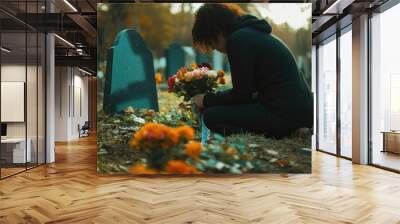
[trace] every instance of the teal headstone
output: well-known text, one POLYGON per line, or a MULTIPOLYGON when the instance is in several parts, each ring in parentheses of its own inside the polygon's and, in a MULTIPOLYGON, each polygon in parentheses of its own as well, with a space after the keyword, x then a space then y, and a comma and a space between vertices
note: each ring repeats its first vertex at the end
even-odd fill
POLYGON ((135 29, 126 29, 118 33, 112 47, 107 51, 107 66, 105 78, 105 84, 103 108, 107 113, 117 113, 122 111, 129 106, 133 108, 144 108, 158 110, 157 93, 154 75, 153 57, 140 34, 135 29))
POLYGON ((167 79, 171 76, 175 74, 180 68, 185 66, 185 53, 182 46, 181 45, 176 43, 172 43, 166 51, 166 63, 165 76, 167 79))
POLYGON ((194 49, 192 48, 194 47, 188 46, 182 46, 182 48, 184 52, 184 57, 185 67, 189 67, 191 64, 196 62, 196 54, 194 49))
POLYGON ((215 70, 220 70, 224 69, 224 55, 221 53, 217 51, 214 51, 212 54, 212 65, 215 70))

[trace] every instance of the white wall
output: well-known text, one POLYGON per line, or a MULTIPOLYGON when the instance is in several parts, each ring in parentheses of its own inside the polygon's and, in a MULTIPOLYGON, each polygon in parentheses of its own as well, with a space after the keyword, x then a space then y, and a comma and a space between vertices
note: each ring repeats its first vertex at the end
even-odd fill
MULTIPOLYGON (((36 83, 36 79, 32 76, 36 76, 36 66, 29 66, 25 67, 25 64, 3 64, 1 67, 1 81, 11 81, 26 82, 25 78, 26 74, 26 68, 28 73, 27 102, 28 137, 29 137, 29 130, 31 126, 35 132, 35 138, 36 136, 36 123, 37 117, 36 110, 37 102, 36 83)), ((7 122, 7 133, 8 137, 25 137, 25 122, 7 122)), ((2 108, 2 110, 7 110, 7 108, 2 108)), ((43 105, 39 105, 40 108, 43 105)))
POLYGON ((88 121, 88 78, 81 72, 77 69, 72 67, 56 67, 55 100, 55 128, 56 126, 55 137, 55 141, 70 141, 79 138, 78 125, 83 125, 85 121, 88 121))
POLYGON ((68 75, 69 68, 65 67, 56 67, 55 70, 55 141, 68 141, 68 135, 69 130, 68 120, 69 114, 68 110, 69 106, 68 102, 69 98, 68 94, 69 90, 68 90, 70 82, 70 78, 68 75))
MULTIPOLYGON (((38 157, 40 163, 44 163, 44 150, 45 145, 44 138, 45 131, 44 128, 45 124, 44 115, 44 94, 45 90, 43 88, 44 84, 43 80, 44 76, 41 66, 31 65, 25 66, 25 63, 22 64, 18 63, 6 63, 1 65, 1 80, 7 82, 24 82, 26 85, 26 107, 21 108, 24 114, 26 109, 27 121, 19 122, 7 122, 7 138, 25 138, 25 134, 29 140, 33 161, 34 163, 38 157)), ((3 107, 1 110, 9 112, 10 108, 3 107)), ((6 95, 1 97, 7 97, 6 95)))

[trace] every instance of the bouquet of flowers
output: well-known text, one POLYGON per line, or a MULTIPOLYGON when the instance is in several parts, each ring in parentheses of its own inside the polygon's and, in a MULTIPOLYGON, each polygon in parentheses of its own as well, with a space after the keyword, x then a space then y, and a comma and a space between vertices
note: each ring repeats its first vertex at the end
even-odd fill
POLYGON ((225 84, 224 71, 222 70, 217 71, 213 70, 211 66, 207 63, 197 64, 193 63, 189 68, 183 67, 179 69, 179 71, 168 79, 168 91, 173 92, 179 96, 183 96, 185 101, 189 101, 192 97, 198 94, 202 94, 207 93, 214 92, 216 87, 220 84, 225 84))

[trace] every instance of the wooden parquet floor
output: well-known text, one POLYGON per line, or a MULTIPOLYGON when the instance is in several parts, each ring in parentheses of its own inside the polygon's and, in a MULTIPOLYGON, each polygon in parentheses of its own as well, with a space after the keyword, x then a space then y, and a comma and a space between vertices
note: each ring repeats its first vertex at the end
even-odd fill
POLYGON ((57 145, 57 163, 40 167, 7 179, 0 181, 0 223, 111 223, 164 223, 168 224, 189 223, 309 223, 368 223, 375 224, 400 223, 400 175, 368 166, 352 165, 351 162, 318 152, 313 152, 313 175, 252 175, 217 177, 147 177, 121 176, 100 176, 96 174, 96 139, 92 137, 80 141, 57 145))

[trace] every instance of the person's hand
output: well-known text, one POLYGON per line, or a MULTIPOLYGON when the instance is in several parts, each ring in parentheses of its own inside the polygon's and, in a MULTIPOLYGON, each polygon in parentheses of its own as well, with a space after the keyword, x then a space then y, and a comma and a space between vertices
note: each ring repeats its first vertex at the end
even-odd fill
POLYGON ((204 107, 203 102, 205 94, 199 94, 195 95, 192 99, 193 103, 200 109, 204 109, 202 108, 204 107))

